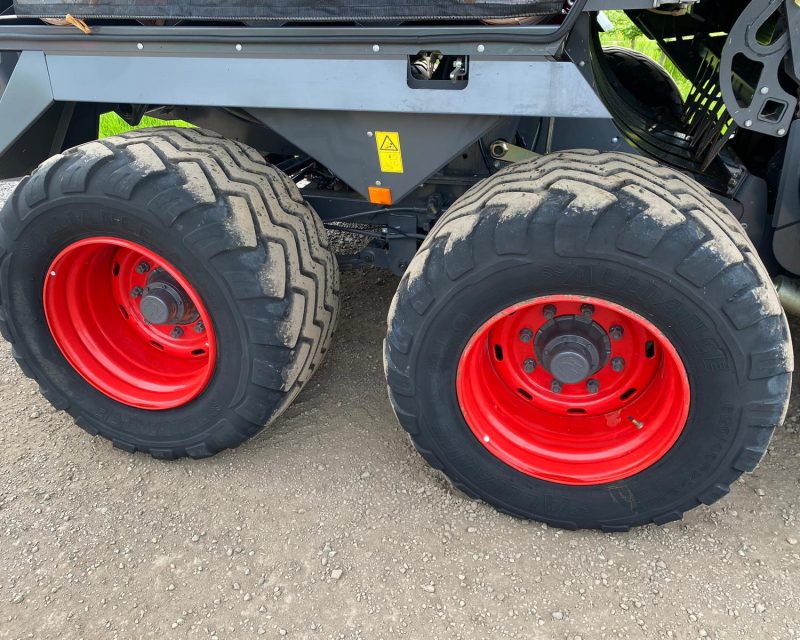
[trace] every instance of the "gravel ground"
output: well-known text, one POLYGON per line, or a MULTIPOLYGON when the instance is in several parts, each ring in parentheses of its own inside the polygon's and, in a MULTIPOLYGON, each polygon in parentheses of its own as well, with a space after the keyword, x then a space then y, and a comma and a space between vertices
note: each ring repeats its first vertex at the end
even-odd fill
POLYGON ((582 640, 601 638, 800 638, 800 530, 797 517, 800 482, 800 410, 797 401, 760 469, 734 486, 731 496, 715 506, 692 511, 683 522, 616 535, 561 531, 501 515, 456 493, 415 454, 395 421, 386 397, 380 354, 386 313, 397 279, 374 270, 343 274, 343 317, 329 358, 310 385, 278 423, 239 450, 204 461, 163 462, 114 450, 107 442, 89 437, 46 403, 17 368, 5 343, 0 351, 0 638, 394 638, 508 638, 582 640))

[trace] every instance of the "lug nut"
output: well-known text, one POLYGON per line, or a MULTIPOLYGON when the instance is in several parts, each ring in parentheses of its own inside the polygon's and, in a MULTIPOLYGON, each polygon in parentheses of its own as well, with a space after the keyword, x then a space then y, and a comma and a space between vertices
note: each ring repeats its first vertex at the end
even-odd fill
POLYGON ((151 266, 146 262, 141 262, 136 268, 136 272, 140 274, 148 273, 151 270, 151 266))
POLYGON ((143 291, 142 287, 136 286, 131 290, 130 295, 133 298, 138 298, 142 296, 143 295, 143 291))
POLYGON ((562 392, 563 388, 563 387, 562 383, 557 380, 553 380, 551 383, 551 390, 552 392, 557 394, 562 392))
POLYGON ((554 318, 556 316, 557 310, 554 305, 548 305, 544 307, 543 312, 544 317, 549 320, 554 318))
POLYGON ((581 306, 581 314, 587 318, 591 318, 595 310, 594 306, 589 304, 585 304, 581 306))
POLYGON ((612 339, 616 341, 620 340, 624 336, 624 331, 622 327, 618 325, 615 325, 611 327, 609 332, 612 339))
POLYGON ((616 357, 612 359, 611 364, 613 371, 618 373, 622 372, 625 368, 625 360, 621 357, 616 357))
POLYGON ((178 339, 184 335, 184 333, 183 329, 179 326, 175 326, 171 332, 170 336, 174 339, 178 339))
POLYGON ((205 327, 203 321, 200 321, 196 323, 194 328, 195 332, 199 334, 204 332, 205 331, 205 327))
POLYGON ((588 392, 592 394, 598 393, 600 389, 600 385, 598 381, 594 379, 590 379, 587 383, 586 387, 588 392))
POLYGON ((537 364, 535 360, 529 358, 524 361, 523 366, 524 371, 529 374, 534 372, 537 366, 537 364))
POLYGON ((533 338, 533 331, 528 328, 524 328, 520 333, 520 340, 524 343, 530 343, 533 338))

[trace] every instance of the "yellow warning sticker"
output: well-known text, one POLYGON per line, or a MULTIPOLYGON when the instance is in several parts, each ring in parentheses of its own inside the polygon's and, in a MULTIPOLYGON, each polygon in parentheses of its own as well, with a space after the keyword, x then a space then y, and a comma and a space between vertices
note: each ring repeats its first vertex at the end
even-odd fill
POLYGON ((404 173, 404 169, 400 139, 398 132, 388 132, 376 131, 375 136, 382 173, 404 173))

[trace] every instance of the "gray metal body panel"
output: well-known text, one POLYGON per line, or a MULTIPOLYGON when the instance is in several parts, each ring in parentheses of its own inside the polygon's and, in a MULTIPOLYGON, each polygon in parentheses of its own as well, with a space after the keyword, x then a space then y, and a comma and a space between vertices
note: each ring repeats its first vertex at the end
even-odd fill
MULTIPOLYGON (((52 91, 46 99, 70 103, 161 105, 244 108, 330 169, 366 198, 369 187, 380 183, 391 187, 396 201, 400 200, 503 118, 537 116, 609 119, 607 110, 574 63, 555 59, 562 43, 550 40, 557 31, 553 27, 415 28, 374 28, 121 27, 98 27, 90 37, 55 26, 0 26, 0 49, 25 49, 26 60, 35 55, 39 64, 17 68, 11 78, 24 73, 24 82, 52 91), (437 50, 449 55, 468 56, 469 80, 462 89, 411 88, 408 78, 408 57, 422 50, 437 50), (403 174, 381 173, 375 147, 366 132, 375 129, 402 133, 406 168, 403 174)), ((0 153, 4 152, 43 101, 41 90, 24 114, 0 119, 0 153)), ((0 110, 14 97, 10 94, 0 97, 0 110)))
POLYGON ((58 100, 116 103, 191 105, 262 108, 415 113, 420 114, 603 117, 608 112, 573 64, 543 60, 476 60, 471 62, 469 85, 463 90, 430 90, 409 88, 407 81, 407 61, 405 57, 366 59, 164 57, 134 54, 128 57, 47 54, 46 59, 54 98, 58 100))

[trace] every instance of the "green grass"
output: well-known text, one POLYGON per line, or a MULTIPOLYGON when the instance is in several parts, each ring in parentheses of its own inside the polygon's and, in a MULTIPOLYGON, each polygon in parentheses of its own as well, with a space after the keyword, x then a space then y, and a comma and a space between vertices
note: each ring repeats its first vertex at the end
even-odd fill
POLYGON ((135 129, 162 126, 193 127, 193 125, 183 121, 177 120, 166 121, 147 116, 143 117, 141 123, 136 127, 132 127, 116 114, 114 112, 103 114, 100 119, 100 138, 104 138, 126 132, 135 129))

